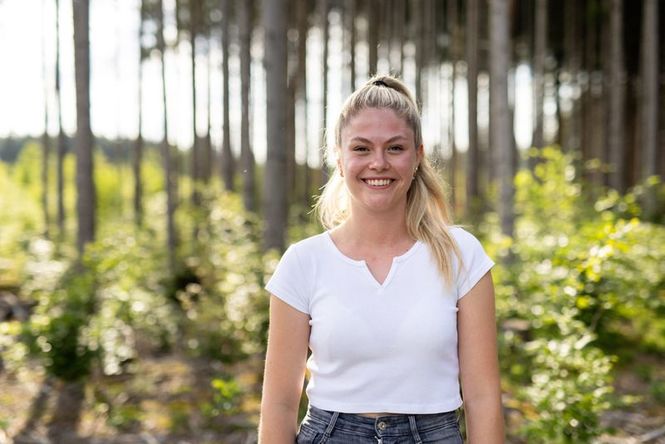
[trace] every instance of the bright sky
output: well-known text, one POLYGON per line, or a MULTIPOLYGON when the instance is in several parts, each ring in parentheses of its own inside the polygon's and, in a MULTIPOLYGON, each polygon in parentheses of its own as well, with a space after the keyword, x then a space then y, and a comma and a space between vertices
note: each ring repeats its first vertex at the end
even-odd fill
MULTIPOLYGON (((44 95, 48 97, 49 133, 57 133, 57 120, 54 89, 55 83, 55 0, 0 0, 0 60, 4 61, 0 76, 0 137, 42 134, 44 126, 44 95)), ((91 56, 91 122, 94 135, 110 138, 121 137, 135 137, 137 133, 138 13, 139 0, 91 0, 90 22, 91 56)), ((171 141, 184 149, 192 145, 189 46, 183 43, 176 51, 167 52, 167 75, 171 141)), ((60 26, 61 88, 64 130, 71 135, 75 130, 75 105, 72 16, 71 0, 60 0, 60 26)), ((162 111, 159 61, 156 57, 144 63, 143 91, 144 109, 143 133, 148 140, 159 140, 162 136, 162 111)), ((321 111, 321 63, 319 32, 312 29, 308 43, 309 147, 318 147, 321 111)), ((255 44, 252 51, 252 102, 253 106, 252 141, 258 161, 265 158, 265 90, 261 44, 255 44)), ((449 88, 433 77, 427 84, 428 97, 439 97, 440 101, 432 100, 425 106, 423 120, 425 144, 439 143, 449 118, 450 100, 449 88)), ((348 91, 343 86, 346 79, 336 73, 343 72, 341 43, 342 31, 338 14, 331 13, 331 26, 328 127, 332 127, 335 114, 348 91)), ((516 98, 515 127, 518 146, 527 147, 531 138, 531 86, 529 68, 523 65, 515 71, 516 98)), ((213 103, 211 114, 213 143, 221 141, 221 56, 217 42, 212 49, 211 92, 213 103)), ((466 82, 461 77, 456 80, 455 108, 455 138, 462 151, 468 146, 466 114, 466 82)), ((239 151, 239 63, 232 47, 231 70, 231 104, 232 146, 239 151)), ((205 104, 207 92, 207 58, 198 58, 198 99, 205 104)), ((479 90, 479 121, 482 127, 487 125, 487 92, 479 90)), ((358 43, 358 72, 366 71, 366 45, 358 43)), ((412 86, 415 79, 414 65, 407 60, 403 78, 412 86)), ((176 39, 172 14, 167 14, 167 38, 176 39)), ((202 133, 206 122, 205 111, 200 110, 198 126, 202 133)), ((165 0, 166 11, 173 10, 176 0, 165 0)), ((314 165, 317 161, 316 150, 311 148, 309 160, 314 165)), ((297 151, 301 160, 305 145, 299 140, 297 151)), ((258 31, 254 37, 254 43, 261 43, 262 36, 258 31)), ((436 78, 449 78, 449 70, 436 78)))

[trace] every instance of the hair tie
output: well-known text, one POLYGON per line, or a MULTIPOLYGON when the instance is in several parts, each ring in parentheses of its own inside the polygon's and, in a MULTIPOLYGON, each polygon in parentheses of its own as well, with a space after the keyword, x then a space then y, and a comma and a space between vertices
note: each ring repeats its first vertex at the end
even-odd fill
POLYGON ((377 80, 372 83, 372 84, 377 86, 381 86, 390 87, 382 80, 377 80))

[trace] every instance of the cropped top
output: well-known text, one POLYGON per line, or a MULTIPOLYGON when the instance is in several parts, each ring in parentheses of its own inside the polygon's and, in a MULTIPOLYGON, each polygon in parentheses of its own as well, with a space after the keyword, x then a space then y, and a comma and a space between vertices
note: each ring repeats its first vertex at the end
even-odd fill
POLYGON ((459 247, 462 257, 462 268, 453 254, 453 285, 446 285, 438 269, 435 258, 426 244, 418 240, 406 253, 393 259, 390 271, 382 285, 374 278, 364 261, 354 260, 346 256, 337 248, 328 231, 291 245, 284 254, 266 287, 268 291, 294 308, 310 316, 309 357, 306 364, 310 374, 306 391, 310 403, 321 409, 348 413, 379 412, 418 414, 452 411, 461 406, 457 335, 457 302, 495 265, 473 235, 459 227, 450 227, 450 232, 459 247))

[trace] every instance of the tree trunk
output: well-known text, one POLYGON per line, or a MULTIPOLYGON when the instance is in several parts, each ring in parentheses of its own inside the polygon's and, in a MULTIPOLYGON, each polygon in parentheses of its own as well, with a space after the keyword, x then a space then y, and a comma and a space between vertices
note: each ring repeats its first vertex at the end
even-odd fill
POLYGON ((625 113, 626 77, 624 61, 623 28, 623 0, 612 0, 610 16, 610 49, 609 74, 610 78, 609 93, 609 135, 608 142, 610 169, 609 186, 621 192, 625 191, 623 163, 625 148, 625 113))
MULTIPOLYGON (((580 37, 578 30, 580 16, 577 9, 579 7, 576 0, 566 0, 564 6, 565 10, 564 33, 564 40, 566 64, 566 70, 568 74, 568 81, 574 90, 579 88, 578 77, 581 59, 580 52, 582 46, 579 41, 580 37)), ((580 148, 580 99, 573 99, 571 105, 571 109, 565 121, 565 125, 562 137, 562 143, 565 151, 572 152, 577 152, 580 148)))
POLYGON ((374 76, 377 72, 378 56, 377 45, 378 47, 378 25, 380 10, 381 9, 377 3, 377 0, 368 0, 366 4, 366 12, 368 23, 368 44, 369 54, 368 77, 374 76))
POLYGON ((76 146, 77 166, 76 164, 77 206, 78 227, 77 234, 77 246, 80 258, 82 257, 86 244, 94 241, 95 235, 95 186, 93 176, 92 135, 90 123, 90 106, 89 83, 90 75, 89 52, 89 0, 73 0, 73 12, 75 55, 76 105, 77 121, 76 146))
MULTIPOLYGON (((541 149, 544 145, 543 128, 544 108, 544 74, 547 45, 547 0, 536 0, 535 7, 534 48, 534 54, 533 58, 534 62, 533 92, 534 96, 533 101, 535 119, 531 146, 541 149)), ((535 159, 529 158, 529 165, 532 169, 535 165, 535 159)))
POLYGON ((51 147, 51 143, 48 131, 49 122, 47 68, 46 48, 47 42, 45 36, 46 28, 42 32, 42 59, 44 98, 44 130, 42 136, 42 159, 41 182, 42 187, 41 192, 41 199, 44 228, 43 234, 46 238, 50 238, 50 230, 49 201, 48 197, 49 193, 49 163, 51 147))
MULTIPOLYGON (((455 84, 457 72, 456 66, 458 55, 457 50, 458 28, 457 23, 458 15, 457 0, 452 0, 447 3, 447 27, 450 41, 449 60, 451 64, 451 76, 449 85, 450 105, 449 135, 450 145, 450 152, 449 169, 451 189, 450 196, 452 208, 455 208, 458 200, 457 176, 458 168, 458 156, 455 138, 456 117, 455 112, 455 84)), ((426 44, 422 51, 425 53, 425 61, 429 58, 429 51, 425 50, 431 45, 426 44)), ((429 12, 429 0, 426 3, 429 12)), ((424 89, 423 94, 427 95, 427 91, 424 89)), ((426 14, 422 18, 427 19, 426 14)))
POLYGON ((288 215, 286 173, 287 168, 286 125, 286 117, 284 110, 287 105, 287 43, 286 39, 287 23, 287 0, 262 0, 263 20, 265 33, 264 52, 264 59, 266 74, 267 155, 265 171, 265 187, 264 194, 265 218, 264 247, 284 250, 286 224, 288 215))
MULTIPOLYGON (((191 173, 192 191, 191 198, 192 204, 195 208, 201 205, 200 185, 201 173, 200 145, 197 130, 197 105, 196 82, 196 56, 197 48, 196 41, 198 29, 197 28, 197 21, 198 17, 197 10, 197 4, 198 0, 190 0, 189 6, 190 11, 189 28, 191 51, 190 57, 191 73, 192 115, 192 133, 193 137, 191 155, 191 173)), ((195 234, 197 230, 195 227, 195 234)))
POLYGON ((59 20, 60 13, 59 0, 55 0, 56 8, 56 51, 55 74, 55 82, 56 104, 58 124, 57 151, 56 173, 57 205, 57 215, 58 235, 61 240, 65 235, 65 219, 64 196, 64 157, 66 152, 65 135, 62 126, 62 112, 61 99, 60 76, 60 18, 59 20))
MULTIPOLYGON (((643 6, 641 56, 642 97, 641 110, 641 145, 642 149, 641 164, 641 179, 645 180, 649 177, 658 173, 657 169, 658 161, 657 155, 658 133, 658 104, 659 96, 658 91, 659 37, 658 21, 659 13, 657 0, 645 0, 643 6)), ((652 190, 648 190, 644 202, 645 212, 648 217, 655 215, 656 205, 655 196, 652 190)))
POLYGON ((357 0, 347 0, 348 29, 350 30, 350 46, 349 50, 350 60, 349 66, 350 74, 350 91, 355 91, 356 87, 356 53, 355 49, 357 38, 357 34, 355 21, 357 10, 357 0))
POLYGON ((234 191, 234 183, 233 183, 235 168, 230 136, 229 81, 229 28, 231 19, 230 14, 230 4, 231 0, 221 0, 223 9, 222 14, 222 41, 223 61, 222 65, 223 73, 223 134, 222 159, 222 169, 223 181, 226 189, 230 191, 234 191))
POLYGON ((298 33, 298 55, 296 102, 300 106, 296 108, 300 112, 298 120, 301 125, 300 137, 303 142, 304 150, 303 177, 303 189, 302 200, 305 207, 309 207, 310 201, 311 178, 308 160, 309 154, 308 131, 308 124, 307 78, 306 56, 307 52, 308 20, 308 0, 297 0, 297 6, 296 17, 298 33))
POLYGON ((252 18, 253 0, 239 0, 237 4, 238 8, 238 18, 240 34, 241 104, 241 158, 243 174, 243 200, 245 208, 249 211, 256 211, 257 207, 256 201, 255 178, 255 162, 253 153, 250 142, 250 130, 249 126, 250 118, 250 102, 249 104, 251 81, 251 48, 252 18))
POLYGON ((513 177, 514 173, 514 141, 511 128, 511 117, 508 100, 508 81, 507 76, 510 64, 508 0, 490 0, 490 137, 496 153, 495 162, 500 183, 499 213, 502 232, 512 238, 514 225, 513 203, 514 199, 513 177))
POLYGON ((164 29, 163 0, 159 0, 157 13, 158 22, 157 43, 160 54, 161 68, 161 89, 163 112, 163 138, 161 142, 161 153, 163 162, 165 187, 167 199, 166 216, 167 240, 168 263, 170 272, 174 272, 176 260, 175 255, 177 244, 174 216, 176 204, 175 191, 174 183, 176 175, 174 171, 171 151, 168 139, 168 118, 167 95, 165 56, 166 47, 164 39, 164 29))
POLYGON ((211 49, 212 43, 212 39, 210 25, 206 23, 206 40, 207 62, 206 69, 207 73, 206 80, 206 125, 205 134, 203 139, 202 168, 201 172, 203 181, 207 187, 213 174, 213 158, 214 160, 211 132, 212 124, 211 119, 212 97, 212 84, 213 58, 211 49))
POLYGON ((392 13, 393 29, 389 36, 390 40, 390 63, 391 71, 398 76, 402 76, 403 66, 403 52, 405 15, 405 0, 394 0, 394 9, 392 13))
POLYGON ((477 119, 478 99, 477 95, 478 75, 478 43, 479 21, 479 9, 478 0, 468 0, 466 16, 466 48, 468 96, 468 136, 469 140, 466 171, 467 181, 467 196, 466 200, 467 206, 467 215, 472 215, 476 211, 480 198, 479 165, 478 126, 477 119))
POLYGON ((424 68, 424 39, 423 34, 421 31, 424 25, 424 7, 423 0, 412 0, 412 16, 413 24, 411 28, 413 40, 415 45, 415 78, 416 100, 419 108, 422 108, 423 99, 422 88, 422 71, 424 68))
POLYGON ((320 150, 320 160, 321 185, 327 183, 329 176, 327 163, 325 158, 326 142, 327 109, 328 83, 328 69, 329 47, 329 36, 328 13, 329 13, 328 0, 321 0, 321 23, 323 35, 322 78, 323 87, 321 107, 322 115, 322 119, 320 135, 321 139, 320 150))
POLYGON ((136 226, 141 227, 143 218, 141 165, 143 155, 144 143, 142 132, 142 82, 144 51, 142 42, 144 29, 144 22, 146 19, 146 7, 145 0, 141 0, 140 7, 140 16, 138 36, 139 48, 138 73, 138 86, 137 90, 138 112, 138 132, 133 152, 133 166, 134 188, 133 204, 134 210, 134 221, 136 226))

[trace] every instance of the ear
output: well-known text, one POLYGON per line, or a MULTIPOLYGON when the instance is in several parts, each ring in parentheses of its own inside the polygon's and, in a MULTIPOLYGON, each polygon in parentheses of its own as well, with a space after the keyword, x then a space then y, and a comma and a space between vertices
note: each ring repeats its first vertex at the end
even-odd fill
POLYGON ((424 157, 424 149, 423 144, 421 144, 416 148, 418 164, 420 164, 422 161, 424 157))
POLYGON ((341 177, 345 177, 344 176, 341 159, 338 152, 337 163, 337 167, 341 177))

